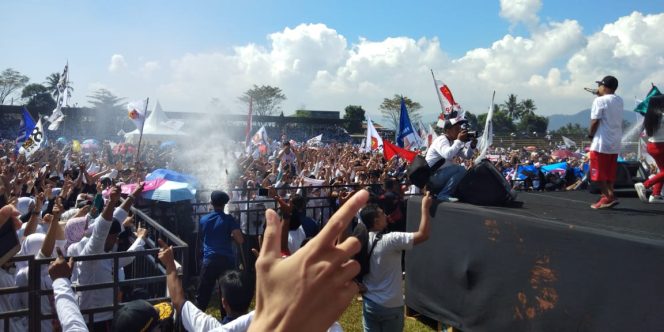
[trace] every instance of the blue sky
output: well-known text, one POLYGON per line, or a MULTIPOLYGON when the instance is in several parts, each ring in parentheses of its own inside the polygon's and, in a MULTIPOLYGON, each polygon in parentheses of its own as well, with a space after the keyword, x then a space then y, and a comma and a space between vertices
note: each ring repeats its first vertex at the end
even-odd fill
MULTIPOLYGON (((0 28, 5 33, 0 54, 0 68, 13 67, 39 83, 51 72, 61 71, 65 61, 69 61, 75 89, 74 100, 85 105, 86 95, 96 88, 104 87, 123 97, 134 99, 147 95, 160 99, 165 109, 180 110, 190 105, 198 110, 208 108, 210 99, 218 97, 232 112, 241 106, 234 102, 238 91, 245 91, 252 83, 281 85, 288 97, 284 110, 305 106, 315 109, 341 109, 349 104, 361 104, 371 112, 376 112, 377 102, 394 93, 404 93, 417 97, 431 116, 436 112, 435 95, 418 92, 431 81, 422 74, 427 64, 445 79, 462 103, 475 110, 487 105, 486 91, 497 89, 500 102, 509 91, 536 100, 543 113, 572 113, 587 107, 583 94, 561 93, 560 98, 570 98, 569 105, 561 111, 550 105, 556 98, 540 97, 539 81, 565 85, 587 84, 576 79, 599 73, 602 66, 619 74, 635 70, 629 63, 613 66, 601 62, 587 68, 587 72, 575 73, 581 57, 591 55, 593 40, 602 38, 602 29, 623 19, 623 28, 637 21, 654 30, 664 31, 661 25, 664 0, 636 1, 541 1, 537 0, 503 1, 328 1, 5 1, 0 2, 0 12, 4 13, 0 28), (503 54, 493 44, 500 41, 512 43, 504 37, 521 38, 526 51, 547 47, 538 44, 538 37, 551 38, 559 30, 578 39, 545 63, 533 68, 527 76, 494 78, 489 71, 483 74, 476 58, 467 56, 468 51, 481 50, 491 53, 490 58, 515 57, 533 57, 528 63, 536 62, 538 54, 503 54), (364 48, 400 49, 401 67, 421 74, 400 79, 383 88, 380 68, 367 74, 348 66, 364 48), (243 75, 242 87, 229 87, 217 95, 207 88, 190 88, 208 93, 189 93, 179 88, 181 84, 196 85, 227 84, 206 76, 205 66, 219 67, 217 75, 243 75), (246 71, 237 49, 247 50, 248 45, 257 45, 261 50, 252 63, 267 61, 260 70, 246 71), (341 37, 346 41, 330 53, 343 52, 341 58, 326 59, 327 47, 309 49, 311 40, 324 43, 341 37), (315 64, 326 63, 325 69, 314 66, 306 73, 296 65, 311 60, 315 64), (286 67, 275 74, 269 66, 275 56, 286 67), (320 97, 315 94, 321 84, 339 88, 320 97), (521 4, 531 6, 511 16, 502 13, 521 4), (317 30, 306 24, 321 24, 325 27, 322 41, 317 39, 317 30), (482 98, 474 98, 472 87, 482 85, 482 98), (286 44, 282 50, 273 42, 283 36, 286 44), (567 29, 555 29, 564 22, 574 22, 567 29), (111 58, 115 55, 117 66, 110 70, 111 58), (390 44, 389 38, 399 38, 402 43, 390 44), (183 95, 171 98, 174 90, 183 91, 183 95), (286 28, 298 31, 289 38, 286 28), (293 70, 298 74, 284 76, 284 71, 293 70), (362 78, 356 82, 348 83, 358 75, 362 78), (556 68, 560 73, 560 79, 556 79, 556 68), (640 16, 629 16, 636 11, 640 16)), ((647 47, 648 59, 658 60, 656 53, 664 54, 661 42, 641 41, 629 48, 647 47)), ((629 96, 643 89, 638 79, 630 77, 629 96)), ((354 65, 379 66, 371 63, 371 54, 354 65)), ((394 64, 387 60, 389 69, 384 74, 394 77, 394 64)), ((526 70, 515 59, 513 71, 526 70)), ((484 67, 500 66, 483 58, 484 67)))

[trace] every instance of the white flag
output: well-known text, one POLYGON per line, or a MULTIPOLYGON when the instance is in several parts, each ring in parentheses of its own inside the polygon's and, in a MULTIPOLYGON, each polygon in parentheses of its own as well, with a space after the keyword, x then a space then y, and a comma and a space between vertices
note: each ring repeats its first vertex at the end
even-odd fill
POLYGON ((367 114, 367 134, 366 138, 365 147, 366 151, 377 150, 382 149, 383 145, 383 141, 374 126, 369 116, 367 114))
POLYGON ((493 136, 492 123, 493 113, 494 107, 493 107, 495 96, 495 91, 494 91, 492 99, 486 119, 484 131, 482 137, 478 141, 478 149, 480 152, 479 156, 473 161, 477 164, 482 160, 486 158, 487 150, 492 144, 493 136))
POLYGON ((57 130, 64 119, 64 115, 61 110, 62 107, 67 107, 68 105, 69 94, 68 89, 68 64, 66 64, 62 74, 56 86, 57 90, 57 94, 56 107, 50 116, 45 119, 50 123, 48 129, 52 131, 57 130))
POLYGON ((577 146, 575 142, 569 138, 564 136, 562 136, 563 141, 566 147, 569 148, 575 147, 577 146))
POLYGON ((142 131, 143 125, 146 119, 147 99, 142 99, 137 101, 129 102, 127 106, 129 119, 131 119, 139 131, 142 131))
MULTIPOLYGON (((437 92, 443 113, 447 119, 453 111, 461 112, 462 110, 461 106, 455 101, 451 91, 446 84, 442 81, 438 80, 434 80, 436 87, 437 92)), ((451 117, 457 117, 455 114, 451 117)))
POLYGON ((39 150, 43 145, 45 141, 45 135, 43 129, 42 119, 40 118, 29 137, 26 140, 21 146, 18 153, 25 154, 26 158, 31 156, 35 152, 39 150))
POLYGON ((322 138, 322 134, 319 134, 319 135, 312 138, 306 141, 306 145, 312 145, 319 144, 321 142, 322 138))

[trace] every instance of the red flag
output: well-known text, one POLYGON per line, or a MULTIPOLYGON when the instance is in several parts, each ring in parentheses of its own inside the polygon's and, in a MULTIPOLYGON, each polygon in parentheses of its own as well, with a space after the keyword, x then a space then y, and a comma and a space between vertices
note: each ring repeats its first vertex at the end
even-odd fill
POLYGON ((399 147, 393 144, 389 140, 384 140, 383 149, 383 154, 387 160, 391 160, 394 155, 398 155, 400 157, 412 162, 418 153, 414 151, 410 151, 399 147))

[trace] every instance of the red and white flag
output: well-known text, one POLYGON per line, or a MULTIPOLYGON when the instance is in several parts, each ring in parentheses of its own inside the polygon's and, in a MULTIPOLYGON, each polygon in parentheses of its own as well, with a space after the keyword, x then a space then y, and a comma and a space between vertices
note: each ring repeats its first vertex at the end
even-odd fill
POLYGON ((461 112, 461 106, 455 101, 452 93, 448 86, 442 81, 436 79, 434 80, 439 99, 443 113, 447 119, 453 111, 461 112))
POLYGON ((142 131, 144 122, 145 122, 146 116, 147 103, 148 103, 147 99, 143 99, 137 101, 129 102, 127 106, 129 119, 133 122, 139 131, 142 131))
POLYGON ((367 114, 367 134, 365 144, 365 150, 368 151, 377 150, 382 149, 383 143, 382 139, 375 128, 369 116, 367 114))

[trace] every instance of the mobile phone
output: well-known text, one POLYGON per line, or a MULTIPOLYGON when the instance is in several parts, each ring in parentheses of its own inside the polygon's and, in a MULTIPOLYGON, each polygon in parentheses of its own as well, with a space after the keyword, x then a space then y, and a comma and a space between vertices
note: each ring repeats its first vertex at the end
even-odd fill
POLYGON ((13 226, 13 221, 9 218, 0 228, 0 266, 4 264, 16 254, 20 249, 20 245, 17 234, 13 226))
POLYGON ((259 196, 267 196, 268 194, 268 189, 264 188, 259 188, 258 193, 259 196))

